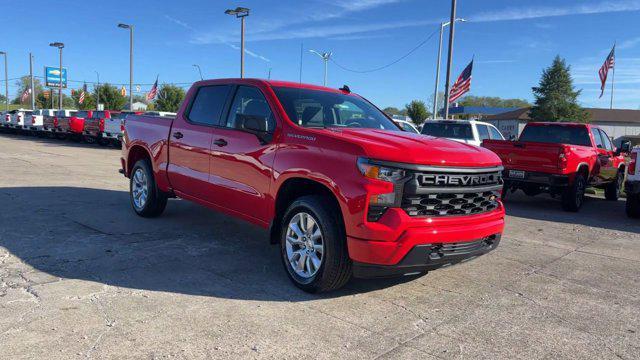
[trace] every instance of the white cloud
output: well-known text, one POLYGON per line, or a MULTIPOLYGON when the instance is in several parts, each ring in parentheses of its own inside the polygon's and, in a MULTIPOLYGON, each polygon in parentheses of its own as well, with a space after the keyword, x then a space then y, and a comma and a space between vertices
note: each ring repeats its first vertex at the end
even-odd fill
MULTIPOLYGON (((268 62, 272 61, 271 60, 265 57, 254 52, 249 50, 245 47, 244 52, 244 53, 249 55, 255 58, 258 58, 264 61, 268 62)), ((236 50, 240 50, 240 47, 236 45, 229 43, 223 43, 226 45, 236 50)))
POLYGON ((564 16, 592 14, 631 11, 636 11, 640 10, 640 0, 613 1, 609 1, 565 7, 514 7, 502 10, 483 12, 469 17, 470 21, 479 22, 502 21, 564 16))
POLYGON ((630 49, 635 47, 640 44, 640 37, 636 37, 638 38, 629 39, 621 42, 616 46, 618 50, 619 49, 630 49))
POLYGON ((186 23, 182 21, 172 17, 168 15, 164 15, 165 18, 171 22, 180 26, 188 30, 195 31, 196 31, 195 28, 192 27, 186 23))

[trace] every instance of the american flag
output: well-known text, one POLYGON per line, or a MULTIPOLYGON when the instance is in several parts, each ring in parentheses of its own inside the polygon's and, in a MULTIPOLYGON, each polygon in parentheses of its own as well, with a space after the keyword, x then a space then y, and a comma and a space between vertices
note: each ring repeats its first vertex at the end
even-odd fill
POLYGON ((155 82, 146 97, 148 102, 149 101, 150 101, 155 98, 155 97, 157 93, 158 77, 157 77, 155 82))
POLYGON ((21 97, 21 101, 22 103, 26 102, 26 101, 31 93, 31 89, 25 89, 21 97))
POLYGON ((83 89, 80 94, 78 102, 79 104, 83 104, 83 103, 85 99, 85 92, 83 89))
POLYGON ((469 64, 463 71, 456 81, 452 87, 450 91, 449 103, 455 102, 459 98, 470 90, 473 64, 473 59, 469 64))
POLYGON ((599 76, 601 83, 601 91, 600 98, 603 96, 605 88, 609 70, 614 68, 615 62, 615 44, 599 71, 599 76))

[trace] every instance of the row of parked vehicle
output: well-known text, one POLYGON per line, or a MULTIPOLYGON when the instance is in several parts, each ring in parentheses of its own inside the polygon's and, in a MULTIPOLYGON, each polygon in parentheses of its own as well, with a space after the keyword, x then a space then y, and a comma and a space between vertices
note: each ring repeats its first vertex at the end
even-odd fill
POLYGON ((124 128, 124 119, 131 114, 141 114, 170 117, 176 113, 154 111, 142 112, 103 110, 45 109, 32 110, 24 109, 18 109, 2 113, 0 117, 2 121, 2 128, 23 132, 28 132, 42 136, 55 137, 60 139, 71 138, 78 141, 82 140, 91 143, 98 143, 105 146, 110 144, 119 146, 124 128))

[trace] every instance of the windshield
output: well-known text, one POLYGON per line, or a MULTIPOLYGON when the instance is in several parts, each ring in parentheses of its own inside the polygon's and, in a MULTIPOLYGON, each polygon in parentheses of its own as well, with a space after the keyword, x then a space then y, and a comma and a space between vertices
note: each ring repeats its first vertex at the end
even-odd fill
POLYGON ((520 137, 519 141, 539 142, 546 143, 565 144, 587 146, 591 146, 591 141, 586 127, 584 126, 547 125, 530 125, 525 127, 520 137))
POLYGON ((275 92, 290 119, 297 124, 304 127, 337 127, 364 128, 400 131, 400 129, 380 111, 368 102, 356 96, 326 91, 283 87, 274 87, 275 92))
POLYGON ((422 130, 422 134, 437 137, 465 140, 473 140, 473 135, 471 125, 467 123, 457 123, 435 122, 429 122, 424 124, 422 130))

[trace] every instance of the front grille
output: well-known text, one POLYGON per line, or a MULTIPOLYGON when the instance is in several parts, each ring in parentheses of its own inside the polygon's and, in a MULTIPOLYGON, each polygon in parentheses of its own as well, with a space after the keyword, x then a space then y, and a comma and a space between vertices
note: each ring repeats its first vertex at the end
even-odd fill
POLYGON ((437 216, 478 214, 496 209, 498 206, 497 200, 501 194, 497 191, 487 191, 483 192, 461 193, 449 193, 418 195, 408 195, 403 198, 402 207, 409 216, 437 216))
POLYGON ((442 170, 432 169, 425 171, 411 171, 411 178, 404 185, 401 207, 409 216, 418 216, 439 217, 480 214, 494 210, 499 206, 500 191, 502 187, 501 168, 483 169, 450 169, 442 168, 442 170))
POLYGON ((432 260, 439 259, 444 257, 457 256, 468 254, 491 248, 494 244, 497 238, 495 234, 482 239, 470 242, 433 244, 428 257, 432 260))

